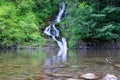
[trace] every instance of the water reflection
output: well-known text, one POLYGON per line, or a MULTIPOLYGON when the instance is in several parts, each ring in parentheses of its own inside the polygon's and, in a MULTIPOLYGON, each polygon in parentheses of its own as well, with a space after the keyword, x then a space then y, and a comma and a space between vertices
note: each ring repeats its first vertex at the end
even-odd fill
POLYGON ((52 55, 51 57, 51 51, 49 51, 46 53, 46 57, 44 65, 45 65, 47 69, 46 68, 45 73, 52 72, 56 72, 60 69, 59 68, 63 66, 62 64, 67 62, 67 49, 61 49, 57 52, 56 50, 57 53, 52 55))
POLYGON ((61 63, 66 63, 68 61, 74 61, 72 62, 76 61, 78 63, 82 61, 88 61, 88 62, 92 60, 95 62, 94 60, 103 61, 101 62, 108 63, 112 63, 114 60, 114 62, 117 61, 115 62, 119 61, 120 55, 120 50, 108 50, 110 49, 106 50, 102 50, 104 49, 100 50, 100 49, 96 50, 92 49, 86 50, 64 50, 60 49, 59 51, 55 50, 51 50, 44 53, 46 53, 46 57, 44 65, 47 66, 59 66, 63 64, 61 63))
MULTIPOLYGON (((8 80, 6 79, 13 80, 17 80, 17 78, 23 78, 20 80, 28 80, 24 78, 26 78, 31 75, 35 76, 36 75, 39 73, 43 75, 45 74, 43 73, 49 73, 47 72, 56 73, 63 73, 63 70, 65 74, 72 73, 82 72, 83 73, 91 72, 95 72, 99 73, 100 71, 103 75, 104 74, 110 73, 115 75, 119 77, 120 73, 120 69, 115 67, 114 65, 116 64, 120 64, 120 50, 99 50, 90 49, 88 50, 70 50, 72 49, 65 50, 59 49, 61 50, 54 50, 50 49, 52 50, 44 50, 46 51, 38 50, 27 50, 9 51, 0 51, 0 80, 8 80), (24 77, 19 77, 19 76, 23 76, 24 77), (8 78, 11 77, 11 79, 8 78)), ((43 79, 38 79, 41 80, 43 79)), ((50 79, 53 80, 55 79, 50 79)))
MULTIPOLYGON (((55 74, 53 73, 57 74, 56 73, 58 74, 63 73, 67 74, 72 73, 76 73, 76 74, 80 72, 84 73, 88 73, 90 72, 95 73, 100 75, 103 74, 101 75, 105 74, 103 75, 110 73, 108 74, 113 74, 119 77, 118 75, 120 74, 118 69, 113 65, 118 64, 120 64, 120 50, 102 50, 104 49, 100 50, 101 49, 96 50, 92 49, 86 50, 73 50, 69 49, 68 51, 66 50, 58 50, 60 51, 55 50, 51 50, 46 52, 46 56, 44 64, 45 65, 45 69, 44 71, 46 74, 51 74, 49 75, 46 76, 50 78, 52 77, 50 75, 55 74), (67 67, 63 67, 65 66, 67 65, 67 67), (65 70, 66 72, 66 73, 64 72, 65 70)), ((58 80, 61 77, 57 77, 58 80)))
POLYGON ((63 63, 65 63, 67 60, 67 49, 60 49, 58 52, 57 56, 58 56, 63 63))
POLYGON ((42 51, 28 50, 16 50, 18 51, 11 50, 8 50, 4 51, 0 51, 0 80, 31 80, 32 78, 33 77, 37 75, 37 71, 39 70, 39 66, 42 64, 43 66, 44 55, 42 51))
POLYGON ((104 61, 102 62, 108 63, 112 61, 120 61, 119 57, 120 59, 120 50, 115 49, 117 50, 112 49, 114 50, 105 49, 107 50, 101 49, 96 49, 98 50, 94 49, 90 49, 88 50, 69 50, 68 53, 69 54, 68 57, 68 61, 76 61, 77 62, 79 60, 78 64, 80 61, 89 61, 93 60, 94 63, 96 61, 94 60, 104 61), (75 58, 76 59, 71 59, 71 58, 75 58))

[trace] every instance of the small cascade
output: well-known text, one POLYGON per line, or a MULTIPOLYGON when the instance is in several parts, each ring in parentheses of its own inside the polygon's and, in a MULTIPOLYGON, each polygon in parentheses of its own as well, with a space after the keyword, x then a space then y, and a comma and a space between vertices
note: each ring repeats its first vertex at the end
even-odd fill
POLYGON ((65 3, 63 1, 59 6, 59 12, 57 16, 55 21, 59 23, 62 17, 63 13, 65 9, 65 3))
POLYGON ((53 40, 57 42, 57 43, 61 50, 62 49, 67 49, 67 45, 66 38, 60 36, 59 30, 55 27, 55 24, 56 23, 59 23, 61 19, 65 9, 65 3, 63 2, 61 2, 59 6, 59 12, 55 20, 55 23, 54 24, 52 21, 52 24, 51 22, 49 26, 45 28, 44 33, 49 36, 51 36, 53 40))
POLYGON ((45 28, 44 33, 48 35, 49 36, 59 37, 59 30, 57 30, 57 29, 53 23, 52 23, 47 27, 45 28))

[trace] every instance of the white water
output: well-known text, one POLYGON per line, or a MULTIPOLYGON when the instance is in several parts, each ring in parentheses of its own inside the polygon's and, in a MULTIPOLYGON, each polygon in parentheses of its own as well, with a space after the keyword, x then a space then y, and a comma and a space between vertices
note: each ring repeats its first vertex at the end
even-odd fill
POLYGON ((44 33, 50 36, 52 36, 59 37, 59 29, 58 31, 54 24, 50 24, 49 26, 45 28, 44 33))
MULTIPOLYGON (((52 23, 47 27, 45 28, 44 33, 49 36, 51 36, 53 40, 57 42, 59 47, 61 48, 59 49, 65 49, 66 50, 67 49, 67 45, 66 38, 60 36, 59 31, 55 26, 55 25, 56 24, 52 23)), ((62 2, 59 7, 59 12, 55 20, 55 22, 59 23, 61 19, 65 9, 65 4, 66 3, 62 2)))
POLYGON ((64 63, 68 62, 67 61, 67 50, 61 49, 57 52, 57 54, 52 55, 54 56, 50 56, 49 52, 48 54, 46 54, 47 59, 46 57, 44 65, 47 66, 51 66, 49 65, 53 66, 52 65, 56 66, 54 65, 58 66, 61 65, 61 62, 64 63))
POLYGON ((66 3, 62 2, 59 7, 59 12, 57 16, 55 21, 59 23, 61 19, 63 13, 65 9, 65 4, 66 3))

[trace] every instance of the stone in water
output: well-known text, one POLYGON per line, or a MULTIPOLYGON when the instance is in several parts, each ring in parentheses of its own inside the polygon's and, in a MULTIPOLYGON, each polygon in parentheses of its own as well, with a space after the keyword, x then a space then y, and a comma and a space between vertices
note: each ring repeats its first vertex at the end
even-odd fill
POLYGON ((116 67, 120 68, 120 64, 115 64, 116 67))
POLYGON ((105 80, 117 80, 119 79, 115 76, 110 74, 108 74, 102 79, 105 80))
POLYGON ((91 79, 89 80, 93 79, 97 79, 98 78, 95 74, 91 73, 87 73, 82 75, 79 77, 86 79, 91 79))

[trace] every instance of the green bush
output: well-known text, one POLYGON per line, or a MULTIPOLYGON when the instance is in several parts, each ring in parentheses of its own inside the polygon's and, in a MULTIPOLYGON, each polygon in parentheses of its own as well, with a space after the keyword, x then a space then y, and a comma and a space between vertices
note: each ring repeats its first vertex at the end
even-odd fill
POLYGON ((85 2, 81 2, 77 1, 76 3, 72 3, 69 5, 68 6, 68 14, 61 24, 64 25, 65 29, 64 28, 62 29, 61 30, 63 34, 61 35, 63 35, 67 38, 69 47, 79 46, 82 42, 90 43, 98 45, 102 43, 110 42, 117 41, 115 40, 119 41, 120 33, 120 16, 119 17, 120 11, 120 7, 115 7, 111 5, 111 6, 106 3, 105 5, 104 3, 104 7, 101 5, 100 4, 104 2, 91 3, 85 2), (94 7, 97 6, 99 5, 98 9, 96 11, 96 7, 94 7), (96 5, 94 6, 92 5, 96 5))

